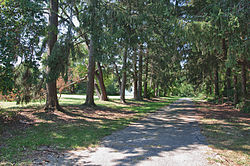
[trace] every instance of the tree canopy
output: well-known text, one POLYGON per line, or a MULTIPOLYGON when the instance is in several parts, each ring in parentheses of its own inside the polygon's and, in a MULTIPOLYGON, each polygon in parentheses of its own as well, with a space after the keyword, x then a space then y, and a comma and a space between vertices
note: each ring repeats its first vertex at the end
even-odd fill
POLYGON ((108 0, 58 0, 42 1, 22 0, 18 1, 10 0, 5 0, 1 2, 0 58, 0 90, 4 95, 13 92, 22 94, 19 100, 27 102, 36 96, 30 93, 44 89, 47 95, 47 107, 54 108, 58 104, 56 83, 61 78, 80 92, 85 92, 87 96, 85 104, 94 106, 94 93, 99 94, 102 100, 108 100, 109 93, 115 94, 120 93, 121 101, 125 103, 125 89, 130 90, 133 86, 134 98, 138 100, 145 98, 172 95, 180 95, 184 96, 201 94, 218 98, 225 98, 236 105, 241 101, 245 107, 249 102, 248 94, 249 80, 249 27, 249 4, 247 0, 209 1, 195 0, 188 1, 184 0, 168 1, 139 0, 135 1, 131 0, 114 1, 108 0), (88 78, 86 84, 78 82, 84 77, 88 78))

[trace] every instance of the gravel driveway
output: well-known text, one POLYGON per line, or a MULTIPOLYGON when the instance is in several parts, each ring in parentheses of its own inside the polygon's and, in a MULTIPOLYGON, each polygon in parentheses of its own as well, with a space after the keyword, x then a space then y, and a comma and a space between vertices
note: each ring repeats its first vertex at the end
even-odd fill
POLYGON ((111 135, 104 138, 100 146, 94 149, 74 151, 70 151, 57 158, 48 159, 49 161, 48 165, 73 165, 96 166, 173 166, 205 166, 210 165, 206 159, 211 156, 207 153, 211 150, 207 145, 205 139, 201 134, 195 116, 195 109, 190 99, 180 99, 174 103, 161 109, 145 118, 130 125, 124 129, 116 132, 111 135))

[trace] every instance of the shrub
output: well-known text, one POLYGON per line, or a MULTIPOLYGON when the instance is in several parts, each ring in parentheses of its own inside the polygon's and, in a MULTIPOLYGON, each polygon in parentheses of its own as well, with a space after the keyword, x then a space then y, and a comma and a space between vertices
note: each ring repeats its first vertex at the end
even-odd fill
POLYGON ((248 113, 250 113, 250 101, 248 100, 244 101, 243 101, 237 104, 236 107, 236 108, 240 109, 240 111, 248 113))

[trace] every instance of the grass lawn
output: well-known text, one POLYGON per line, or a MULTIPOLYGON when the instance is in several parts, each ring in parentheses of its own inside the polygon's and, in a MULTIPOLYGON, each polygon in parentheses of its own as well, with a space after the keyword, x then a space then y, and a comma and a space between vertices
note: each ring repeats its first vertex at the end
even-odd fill
POLYGON ((250 114, 240 112, 240 111, 233 108, 232 106, 224 104, 218 104, 216 105, 211 103, 205 102, 196 102, 198 109, 198 114, 200 118, 200 127, 202 128, 202 132, 206 137, 210 145, 214 152, 218 154, 219 158, 213 159, 209 159, 214 161, 223 165, 234 166, 242 165, 241 166, 250 166, 250 114))
POLYGON ((63 150, 78 149, 82 149, 98 145, 99 141, 105 136, 109 135, 115 131, 123 128, 132 122, 144 116, 148 113, 155 111, 159 108, 169 104, 179 98, 177 97, 167 97, 144 101, 135 101, 131 99, 127 99, 128 104, 121 104, 117 98, 107 102, 100 101, 96 100, 97 108, 88 108, 81 105, 84 101, 81 97, 71 96, 73 97, 68 96, 60 98, 60 103, 66 111, 62 112, 56 111, 51 113, 47 113, 42 109, 44 104, 39 102, 34 102, 24 106, 16 106, 15 103, 7 102, 1 102, 1 107, 5 109, 0 111, 0 116, 5 117, 0 120, 0 164, 15 164, 15 163, 27 165, 34 158, 43 154, 44 152, 49 151, 57 152, 63 150))

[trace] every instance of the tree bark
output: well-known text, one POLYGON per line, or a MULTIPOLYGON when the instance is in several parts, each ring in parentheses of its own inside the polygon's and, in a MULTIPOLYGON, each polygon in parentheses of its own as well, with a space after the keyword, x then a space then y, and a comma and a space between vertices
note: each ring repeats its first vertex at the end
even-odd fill
POLYGON ((127 68, 127 57, 128 49, 126 46, 124 53, 123 59, 122 74, 122 80, 121 87, 120 98, 121 102, 126 103, 125 98, 125 92, 126 84, 126 80, 127 74, 126 76, 127 70, 126 72, 127 68))
MULTIPOLYGON (((232 95, 230 93, 231 91, 231 87, 232 89, 231 84, 231 68, 227 68, 226 71, 226 95, 228 98, 232 95)), ((226 40, 224 37, 222 40, 223 58, 225 61, 227 58, 227 53, 228 49, 227 45, 226 40)))
POLYGON ((95 60, 94 53, 95 55, 94 48, 94 44, 92 38, 90 41, 89 61, 88 68, 88 78, 87 85, 86 98, 85 105, 90 106, 96 106, 94 102, 94 84, 95 68, 95 60))
POLYGON ((155 83, 154 86, 154 93, 155 97, 158 97, 158 93, 157 95, 158 91, 158 83, 155 83))
POLYGON ((121 94, 121 80, 118 69, 117 65, 116 65, 114 61, 113 65, 114 63, 114 68, 115 72, 114 72, 117 78, 118 83, 120 92, 121 94))
POLYGON ((212 95, 212 85, 210 83, 209 88, 209 95, 212 95))
POLYGON ((165 98, 167 93, 165 88, 164 87, 163 95, 165 98))
POLYGON ((238 80, 237 82, 237 76, 238 75, 234 74, 234 105, 238 104, 238 95, 237 84, 238 80))
POLYGON ((95 86, 96 93, 99 99, 101 99, 101 95, 100 90, 96 82, 94 82, 94 86, 95 86))
POLYGON ((102 69, 100 63, 101 62, 97 62, 97 66, 98 70, 97 76, 99 83, 101 91, 101 100, 104 101, 108 101, 108 99, 106 89, 104 82, 102 69))
POLYGON ((223 57, 223 59, 226 60, 227 58, 227 46, 225 38, 223 38, 222 41, 223 57))
POLYGON ((148 98, 147 90, 147 86, 148 72, 148 65, 149 61, 148 56, 148 51, 147 49, 146 57, 145 72, 144 88, 144 98, 148 98))
POLYGON ((137 80, 138 82, 137 75, 137 56, 136 49, 134 49, 133 60, 133 66, 134 74, 133 72, 134 79, 133 77, 134 81, 133 79, 134 83, 134 88, 133 86, 134 90, 132 91, 134 91, 133 96, 135 100, 139 100, 138 99, 137 93, 138 95, 137 86, 137 80))
POLYGON ((160 97, 160 91, 159 84, 157 84, 157 97, 160 97))
POLYGON ((231 84, 231 68, 227 68, 226 73, 226 88, 227 96, 228 98, 232 95, 230 93, 231 91, 231 87, 232 89, 231 84))
POLYGON ((213 85, 212 77, 212 73, 210 71, 209 76, 209 95, 212 95, 212 83, 213 85))
MULTIPOLYGON (((50 111, 54 111, 55 109, 59 110, 63 110, 62 109, 59 104, 57 94, 56 81, 56 77, 52 78, 51 79, 50 75, 53 75, 55 69, 54 69, 49 66, 47 66, 47 76, 48 78, 46 86, 47 90, 47 93, 45 110, 50 111)), ((51 27, 48 34, 49 37, 48 42, 48 53, 47 51, 48 57, 52 56, 52 53, 54 46, 57 41, 57 36, 58 18, 57 14, 58 12, 58 0, 50 0, 50 4, 49 21, 49 26, 51 27)))
POLYGON ((242 78, 241 82, 242 88, 243 100, 245 101, 247 97, 247 91, 246 84, 247 80, 246 71, 247 73, 246 68, 246 60, 244 59, 242 64, 241 67, 241 76, 242 78))
POLYGON ((218 100, 219 96, 219 77, 218 70, 218 66, 216 66, 214 72, 214 83, 215 89, 214 90, 215 96, 218 100))
POLYGON ((139 66, 138 81, 138 100, 142 100, 142 72, 143 58, 142 60, 143 54, 143 45, 140 46, 139 61, 139 66))

